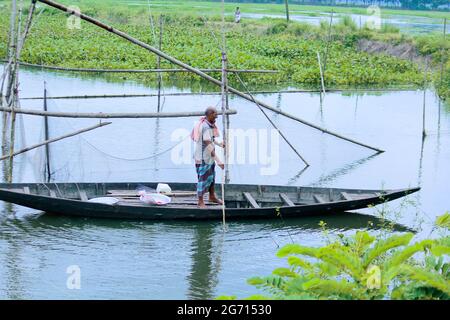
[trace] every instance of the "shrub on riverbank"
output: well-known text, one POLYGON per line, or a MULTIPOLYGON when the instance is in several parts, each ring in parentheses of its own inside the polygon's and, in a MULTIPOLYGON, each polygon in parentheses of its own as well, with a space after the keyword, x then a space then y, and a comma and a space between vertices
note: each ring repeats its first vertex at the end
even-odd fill
MULTIPOLYGON (((361 231, 349 237, 339 236, 328 244, 320 248, 303 246, 298 244, 290 244, 285 246, 278 251, 277 256, 281 258, 287 258, 288 267, 283 267, 275 269, 270 276, 250 278, 247 282, 265 291, 267 295, 254 295, 247 299, 331 299, 335 300, 346 299, 381 299, 422 300, 426 299, 441 300, 450 300, 450 265, 447 258, 450 253, 450 237, 445 235, 435 239, 427 239, 410 244, 414 234, 410 233, 399 235, 392 235, 386 238, 373 236, 365 231, 361 231)), ((437 219, 436 224, 440 228, 449 230, 450 226, 450 215, 447 213, 437 219)), ((235 299, 235 296, 222 296, 218 299, 235 299)))

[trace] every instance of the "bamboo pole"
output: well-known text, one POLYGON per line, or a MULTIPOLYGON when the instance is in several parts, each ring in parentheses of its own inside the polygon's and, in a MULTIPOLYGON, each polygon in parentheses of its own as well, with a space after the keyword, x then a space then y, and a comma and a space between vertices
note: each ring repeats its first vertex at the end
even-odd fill
POLYGON ((332 24, 334 11, 332 9, 330 20, 327 43, 325 53, 323 68, 323 74, 325 75, 327 64, 328 58, 329 46, 331 42, 331 38, 332 24))
POLYGON ((422 136, 425 137, 426 135, 425 121, 426 107, 426 98, 427 80, 428 61, 429 60, 425 60, 424 73, 424 78, 423 87, 424 85, 423 92, 423 110, 422 119, 423 121, 422 126, 423 124, 422 136))
MULTIPOLYGON (((7 84, 5 96, 6 98, 7 106, 10 106, 11 99, 10 98, 13 79, 13 67, 16 54, 16 44, 17 40, 16 33, 17 8, 17 0, 12 0, 12 7, 11 5, 12 10, 10 20, 10 41, 8 53, 8 63, 6 67, 7 69, 7 84)), ((3 84, 2 87, 3 90, 3 84)))
MULTIPOLYGON (((26 39, 30 30, 37 0, 33 0, 31 4, 30 4, 28 16, 25 24, 25 28, 23 33, 21 35, 21 29, 22 9, 23 3, 20 4, 18 20, 17 27, 17 35, 15 41, 15 55, 11 56, 13 57, 12 61, 11 58, 8 63, 12 66, 14 76, 14 80, 10 82, 10 87, 17 92, 19 63, 21 52, 26 39)), ((17 95, 13 91, 13 97, 17 99, 17 95)))
POLYGON ((321 82, 322 92, 324 96, 325 94, 325 90, 324 79, 323 74, 321 61, 320 57, 320 53, 318 52, 317 51, 317 56, 319 68, 320 74, 321 82))
MULTIPOLYGON (((20 108, 14 111, 16 113, 38 116, 56 117, 75 118, 97 118, 101 119, 120 118, 165 118, 188 117, 194 117, 203 116, 205 112, 193 112, 161 113, 100 113, 89 113, 67 112, 60 112, 32 110, 20 108)), ((12 108, 0 107, 0 111, 9 112, 13 111, 12 108)), ((226 111, 226 114, 236 114, 238 111, 231 109, 226 111)))
POLYGON ((19 81, 19 62, 22 49, 30 29, 36 2, 37 1, 33 0, 29 8, 29 13, 25 24, 25 28, 22 34, 21 30, 22 24, 22 16, 23 4, 21 1, 19 8, 18 14, 17 29, 17 33, 15 41, 15 54, 13 60, 13 65, 12 71, 13 77, 9 84, 10 91, 12 87, 12 92, 9 97, 10 101, 7 105, 11 110, 10 143, 10 156, 9 173, 8 177, 9 181, 12 181, 13 167, 13 156, 15 144, 15 136, 16 118, 16 114, 15 109, 20 107, 20 102, 18 98, 19 90, 18 91, 19 81))
POLYGON ((10 156, 14 156, 13 157, 26 152, 42 146, 45 145, 67 138, 95 129, 101 127, 111 124, 111 122, 103 122, 93 126, 68 134, 42 142, 20 150, 15 152, 11 155, 4 155, 0 157, 0 161, 4 160, 10 157, 10 156))
MULTIPOLYGON (((33 18, 34 10, 35 12, 36 2, 38 0, 32 0, 29 10, 24 31, 21 37, 19 42, 19 46, 18 50, 20 53, 23 48, 23 46, 28 35, 30 30, 33 18)), ((16 62, 19 63, 19 61, 16 62)))
MULTIPOLYGON (((92 95, 59 96, 47 96, 47 100, 58 99, 92 99, 115 98, 124 98, 147 97, 156 97, 159 95, 157 94, 114 94, 92 95)), ((327 92, 358 92, 362 91, 366 92, 381 91, 407 91, 416 90, 416 87, 410 87, 412 88, 386 89, 327 89, 327 92)), ((323 90, 281 90, 279 91, 250 91, 251 94, 269 94, 294 93, 319 93, 323 90)), ((221 92, 180 92, 176 93, 165 93, 160 96, 180 96, 203 95, 221 95, 221 92)), ((19 99, 23 100, 42 100, 44 97, 25 97, 19 99)))
MULTIPOLYGON (((224 182, 228 183, 230 179, 229 175, 228 156, 228 133, 229 117, 226 113, 227 110, 229 110, 228 101, 228 80, 227 73, 228 63, 226 49, 225 24, 225 11, 224 0, 222 0, 222 33, 221 56, 222 70, 221 99, 222 115, 223 137, 223 141, 225 145, 224 150, 224 182)), ((224 186, 221 187, 223 188, 222 192, 224 192, 224 186)))
MULTIPOLYGON (((81 68, 74 68, 55 66, 51 66, 39 64, 35 64, 24 62, 19 62, 20 65, 24 66, 50 70, 61 71, 85 72, 104 73, 165 73, 190 72, 192 71, 181 69, 103 69, 81 68)), ((230 72, 249 73, 266 73, 271 74, 280 72, 277 70, 268 70, 246 69, 232 69, 226 71, 230 72)), ((209 73, 212 72, 221 72, 221 69, 199 69, 200 71, 209 73)), ((0 61, 4 62, 7 60, 2 60, 0 61)))
MULTIPOLYGON (((441 58, 440 75, 440 84, 442 87, 443 82, 444 66, 444 49, 442 46, 441 53, 441 58)), ((445 43, 446 33, 446 24, 447 20, 445 17, 444 19, 443 34, 443 38, 444 42, 442 43, 445 43)))
MULTIPOLYGON (((7 145, 6 135, 8 123, 8 113, 6 112, 2 112, 2 154, 6 153, 7 145)), ((6 101, 4 97, 2 95, 1 99, 2 101, 0 104, 0 108, 2 108, 4 104, 5 105, 6 105, 6 101)))
MULTIPOLYGON (((48 181, 50 181, 51 175, 50 161, 50 157, 49 144, 45 145, 46 160, 47 180, 48 181)), ((50 140, 49 135, 48 116, 45 116, 44 119, 45 140, 46 141, 50 140)), ((44 111, 47 112, 47 110, 48 112, 46 94, 47 96, 46 82, 44 82, 44 105, 43 103, 44 111)))
POLYGON ((18 63, 20 55, 20 44, 22 41, 20 38, 21 33, 22 11, 22 1, 19 7, 18 15, 17 30, 17 34, 15 42, 15 47, 16 51, 14 56, 13 69, 13 78, 10 84, 12 87, 12 93, 10 96, 10 102, 8 105, 11 109, 11 117, 10 134, 9 157, 9 171, 8 178, 9 182, 12 182, 13 170, 13 156, 15 144, 15 137, 16 115, 15 110, 17 105, 19 101, 17 98, 18 92, 18 85, 19 67, 18 63))
POLYGON ((10 27, 9 39, 9 43, 8 60, 11 61, 13 57, 13 50, 16 39, 15 32, 16 28, 17 8, 17 0, 12 0, 11 3, 10 27))
MULTIPOLYGON (((12 80, 12 63, 15 53, 15 49, 16 38, 15 34, 16 28, 17 2, 16 0, 12 0, 11 4, 10 27, 9 35, 8 56, 7 64, 4 67, 2 76, 1 91, 2 106, 9 107, 10 95, 10 84, 12 80), (7 81, 6 86, 6 91, 3 95, 5 81, 7 81)), ((7 145, 7 137, 6 139, 7 131, 8 117, 5 111, 2 116, 2 153, 6 153, 7 145)))
MULTIPOLYGON (((162 76, 161 72, 158 72, 158 100, 157 111, 160 112, 161 110, 161 101, 160 103, 161 97, 161 90, 162 80, 162 76)), ((160 50, 162 49, 162 45, 163 23, 162 15, 160 15, 159 20, 159 45, 158 49, 160 50)), ((159 56, 157 56, 157 69, 160 69, 161 61, 161 57, 159 56)))
POLYGON ((289 23, 290 18, 289 17, 289 9, 288 0, 285 0, 285 7, 286 15, 286 19, 289 23))
POLYGON ((221 190, 222 196, 222 214, 223 230, 226 231, 225 190, 225 184, 229 179, 228 164, 228 160, 227 158, 228 154, 227 150, 228 146, 228 141, 227 137, 228 131, 227 129, 228 117, 225 112, 228 111, 227 86, 227 64, 226 45, 225 30, 224 32, 225 22, 225 11, 224 0, 221 1, 222 7, 222 46, 221 50, 222 72, 221 94, 222 110, 223 137, 224 151, 224 168, 222 174, 221 190))
POLYGON ((15 36, 17 8, 16 0, 13 0, 11 4, 10 27, 8 43, 7 60, 1 60, 8 63, 4 67, 1 79, 0 93, 3 96, 5 81, 7 81, 7 89, 5 93, 6 100, 9 100, 9 92, 8 90, 11 79, 11 70, 13 63, 13 59, 15 50, 16 36, 15 36))
MULTIPOLYGON (((132 37, 129 35, 85 14, 81 13, 81 14, 58 3, 48 0, 37 0, 52 7, 68 13, 72 15, 77 14, 80 18, 97 26, 107 31, 117 35, 147 50, 160 56, 168 61, 194 73, 211 82, 221 87, 221 81, 216 79, 201 71, 176 59, 141 41, 132 37)), ((286 117, 316 129, 322 132, 373 150, 377 152, 385 152, 382 150, 346 137, 316 125, 277 109, 261 101, 255 100, 250 96, 239 91, 230 86, 229 85, 228 90, 233 93, 251 102, 258 101, 259 105, 267 109, 282 115, 286 117)))
POLYGON ((225 69, 227 64, 227 57, 226 52, 222 51, 222 64, 223 68, 222 75, 222 95, 221 99, 222 107, 222 112, 223 118, 222 116, 223 136, 223 141, 225 145, 224 150, 224 180, 227 184, 229 180, 228 151, 228 134, 227 125, 229 122, 228 116, 225 111, 229 110, 228 106, 227 91, 227 74, 225 69))

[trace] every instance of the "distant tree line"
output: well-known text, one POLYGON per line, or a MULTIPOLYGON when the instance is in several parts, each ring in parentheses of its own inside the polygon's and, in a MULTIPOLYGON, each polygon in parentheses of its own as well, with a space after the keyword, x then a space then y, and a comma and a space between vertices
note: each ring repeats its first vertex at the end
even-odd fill
MULTIPOLYGON (((291 4, 306 4, 348 6, 364 6, 377 5, 381 7, 401 8, 408 9, 433 10, 450 10, 450 0, 287 0, 291 4)), ((284 3, 286 0, 232 0, 233 2, 248 3, 284 3)), ((220 0, 212 0, 215 1, 222 1, 220 0)))

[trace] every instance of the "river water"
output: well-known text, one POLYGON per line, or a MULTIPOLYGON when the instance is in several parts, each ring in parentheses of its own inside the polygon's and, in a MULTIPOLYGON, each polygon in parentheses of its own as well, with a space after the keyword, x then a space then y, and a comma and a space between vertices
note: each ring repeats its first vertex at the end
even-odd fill
MULTIPOLYGON (((385 24, 393 26, 399 29, 401 33, 418 34, 428 34, 431 32, 442 33, 444 28, 443 24, 444 22, 442 18, 426 17, 417 15, 386 14, 384 8, 380 8, 376 6, 368 6, 365 14, 356 14, 334 13, 333 21, 336 23, 345 16, 349 16, 358 27, 363 27, 366 23, 375 27, 380 27, 385 24)), ((298 10, 303 6, 295 6, 290 9, 289 14, 291 20, 296 21, 303 22, 318 26, 323 21, 329 22, 331 13, 324 11, 298 10)), ((265 17, 285 19, 284 13, 273 13, 264 6, 256 5, 250 9, 241 8, 241 16, 244 20, 248 18, 255 19, 260 19, 265 17)), ((155 3, 151 2, 149 8, 156 8, 157 11, 164 10, 172 11, 180 5, 176 3, 155 3)), ((199 3, 191 7, 198 9, 198 14, 207 14, 212 6, 199 3)), ((145 1, 127 1, 121 3, 130 6, 137 6, 148 7, 149 3, 145 1)), ((234 16, 234 6, 226 9, 233 12, 224 13, 229 16, 234 16)), ((448 12, 447 21, 450 19, 450 14, 448 12)), ((280 3, 280 7, 284 9, 284 5, 280 3)), ((218 13, 216 11, 211 12, 218 13)))
MULTIPOLYGON (((414 34, 427 34, 431 32, 442 33, 444 30, 443 19, 427 17, 404 15, 384 15, 381 10, 378 12, 371 12, 367 15, 355 14, 334 14, 333 24, 337 23, 345 16, 349 16, 359 28, 363 27, 365 24, 374 26, 375 27, 380 27, 383 25, 389 25, 398 28, 400 32, 414 34)), ((303 22, 318 26, 323 21, 330 22, 330 13, 316 13, 312 15, 304 11, 290 11, 290 19, 296 21, 303 22)), ((266 17, 275 18, 285 18, 285 15, 275 14, 253 13, 248 13, 246 14, 242 14, 243 18, 254 18, 258 19, 266 17)))
MULTIPOLYGON (((219 221, 197 222, 153 222, 83 219, 49 216, 30 209, 0 202, 0 299, 204 299, 230 293, 242 298, 259 291, 245 283, 249 277, 267 275, 275 268, 286 264, 275 256, 279 246, 294 242, 315 246, 326 242, 318 222, 325 221, 330 235, 348 234, 368 228, 374 233, 382 232, 378 226, 381 209, 387 209, 387 219, 396 223, 395 231, 416 230, 418 239, 429 236, 435 217, 450 209, 449 193, 450 169, 450 107, 439 102, 432 90, 425 91, 427 137, 422 141, 422 119, 423 91, 350 91, 327 94, 321 105, 319 94, 313 93, 257 94, 258 98, 301 118, 386 151, 378 156, 372 151, 327 135, 268 111, 270 117, 311 165, 305 172, 301 161, 285 142, 279 139, 279 148, 269 139, 271 149, 265 150, 274 164, 267 176, 268 164, 260 159, 230 165, 231 183, 299 185, 311 186, 386 189, 421 186, 420 192, 408 197, 409 205, 399 199, 384 208, 373 208, 329 216, 297 219, 229 222, 225 234, 219 221), (73 265, 80 270, 80 289, 69 289, 67 284, 73 265)), ((172 148, 191 128, 196 119, 190 118, 168 119, 112 119, 112 124, 50 145, 50 164, 53 182, 116 182, 123 181, 194 182, 196 178, 192 164, 179 164, 172 148)), ((155 89, 131 82, 113 83, 101 78, 71 76, 67 74, 25 70, 21 72, 21 97, 43 96, 43 81, 47 82, 48 96, 99 94, 156 93, 155 89)), ((48 111, 107 112, 152 112, 156 110, 156 97, 137 98, 48 100, 48 111)), ((239 113, 231 117, 231 128, 259 132, 272 128, 258 109, 247 101, 231 96, 229 105, 239 113)), ((44 147, 16 157, 14 164, 14 182, 44 182, 44 147)), ((162 111, 202 111, 208 105, 220 105, 220 96, 215 95, 165 96, 162 111)), ((44 139, 43 121, 40 117, 23 115, 18 117, 16 150, 44 139)), ((56 137, 98 123, 95 119, 49 118, 50 137, 56 137)), ((42 110, 42 100, 21 100, 22 109, 42 110)), ((189 92, 189 88, 165 85, 164 93, 189 92)), ((246 145, 242 152, 247 152, 250 146, 246 145)))

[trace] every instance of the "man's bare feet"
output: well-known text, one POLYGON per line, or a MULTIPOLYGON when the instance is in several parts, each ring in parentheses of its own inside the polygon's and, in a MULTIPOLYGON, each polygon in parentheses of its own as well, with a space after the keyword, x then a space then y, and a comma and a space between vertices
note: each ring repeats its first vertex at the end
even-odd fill
POLYGON ((223 203, 223 201, 214 196, 210 197, 209 198, 209 202, 217 203, 218 204, 222 205, 223 203))
POLYGON ((198 207, 201 208, 206 208, 206 206, 204 202, 203 198, 199 198, 198 203, 198 207))

